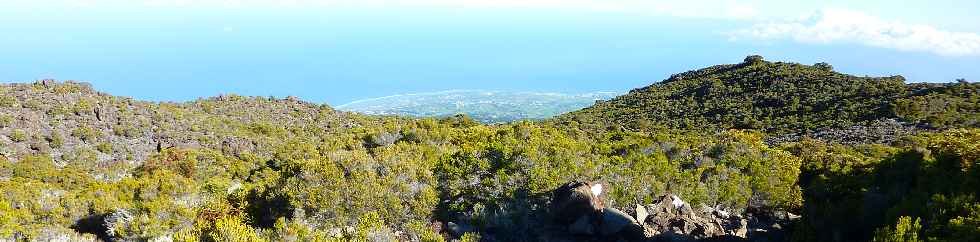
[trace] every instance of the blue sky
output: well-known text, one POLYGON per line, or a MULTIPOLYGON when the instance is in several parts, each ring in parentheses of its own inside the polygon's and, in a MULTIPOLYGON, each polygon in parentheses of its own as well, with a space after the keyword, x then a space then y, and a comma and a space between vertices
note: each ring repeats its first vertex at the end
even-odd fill
POLYGON ((306 100, 337 105, 360 99, 398 94, 457 89, 563 92, 623 91, 651 84, 678 72, 724 63, 736 63, 749 54, 760 54, 771 60, 806 63, 829 62, 839 71, 857 75, 902 75, 911 81, 950 81, 956 78, 980 79, 980 4, 976 1, 815 1, 798 2, 780 1, 536 0, 296 0, 292 1, 176 0, 53 0, 43 1, 5 0, 0 5, 0 82, 27 82, 47 78, 88 81, 107 93, 149 100, 181 101, 225 93, 266 96, 298 96, 306 100))

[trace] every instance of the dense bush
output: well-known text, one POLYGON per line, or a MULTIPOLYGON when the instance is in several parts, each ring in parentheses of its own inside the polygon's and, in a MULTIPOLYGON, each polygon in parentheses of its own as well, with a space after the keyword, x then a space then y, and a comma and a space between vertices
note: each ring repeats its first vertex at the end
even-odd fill
POLYGON ((764 61, 761 56, 748 56, 743 63, 732 65, 720 65, 674 75, 664 81, 631 91, 627 94, 608 101, 598 103, 592 107, 560 116, 554 122, 568 126, 585 128, 593 132, 621 128, 637 131, 648 131, 660 128, 722 130, 731 128, 763 130, 770 134, 805 133, 827 128, 844 128, 856 125, 863 125, 879 119, 897 119, 901 121, 941 128, 952 127, 980 127, 980 83, 963 82, 947 84, 906 84, 902 76, 878 78, 853 76, 834 72, 830 64, 818 63, 812 66, 790 63, 764 61))
POLYGON ((914 241, 912 239, 954 241, 975 241, 980 238, 977 209, 980 205, 977 187, 980 183, 980 172, 976 166, 980 161, 980 130, 953 130, 941 133, 912 137, 899 147, 872 146, 855 148, 839 147, 829 147, 819 144, 801 144, 791 148, 804 157, 805 165, 799 182, 805 191, 804 220, 798 235, 801 241, 850 241, 872 239, 886 241, 914 241), (909 218, 916 218, 914 224, 909 218), (871 233, 878 228, 878 234, 871 233))

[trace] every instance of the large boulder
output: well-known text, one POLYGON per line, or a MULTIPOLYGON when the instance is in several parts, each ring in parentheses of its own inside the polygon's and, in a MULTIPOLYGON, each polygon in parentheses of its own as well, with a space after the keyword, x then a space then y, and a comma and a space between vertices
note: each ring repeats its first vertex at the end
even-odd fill
POLYGON ((605 237, 616 237, 628 241, 641 241, 645 239, 644 229, 641 224, 636 221, 633 217, 621 211, 614 208, 605 208, 602 213, 603 217, 599 229, 599 234, 605 237))
POLYGON ((555 222, 565 227, 570 235, 599 238, 609 240, 641 241, 645 239, 642 226, 631 216, 614 208, 605 207, 600 197, 602 190, 602 185, 583 182, 574 182, 563 185, 554 191, 551 203, 551 212, 555 222))
POLYGON ((588 216, 587 220, 596 221, 600 216, 604 207, 602 202, 599 196, 601 192, 601 185, 584 182, 570 182, 554 190, 552 197, 550 211, 555 222, 564 225, 569 225, 579 220, 584 216, 588 216))

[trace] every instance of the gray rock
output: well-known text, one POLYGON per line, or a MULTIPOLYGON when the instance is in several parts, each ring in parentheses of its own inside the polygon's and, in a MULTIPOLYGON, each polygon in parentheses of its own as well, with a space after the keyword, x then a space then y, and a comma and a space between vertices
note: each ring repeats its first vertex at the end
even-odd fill
POLYGON ((571 182, 560 187, 553 192, 551 206, 550 210, 555 221, 563 225, 569 225, 578 220, 584 216, 589 216, 598 217, 604 207, 602 201, 593 193, 591 184, 584 182, 571 182))
POLYGON ((573 223, 568 227, 569 233, 576 235, 595 235, 595 229, 592 223, 592 218, 589 216, 582 216, 573 223))
POLYGON ((460 224, 452 222, 448 222, 447 225, 448 230, 454 235, 457 236, 461 236, 465 234, 466 233, 472 232, 476 231, 471 226, 464 224, 460 224))
POLYGON ((690 205, 683 201, 677 196, 668 194, 660 197, 655 203, 644 206, 649 214, 643 225, 654 234, 663 234, 666 236, 675 235, 695 239, 703 239, 722 236, 735 236, 732 232, 740 229, 744 229, 746 226, 740 223, 736 217, 725 211, 708 207, 703 207, 698 211, 693 210, 690 205))
POLYGON ((633 225, 639 225, 632 217, 625 213, 621 211, 614 208, 604 208, 603 213, 602 220, 599 232, 602 235, 612 235, 618 233, 628 226, 633 225))

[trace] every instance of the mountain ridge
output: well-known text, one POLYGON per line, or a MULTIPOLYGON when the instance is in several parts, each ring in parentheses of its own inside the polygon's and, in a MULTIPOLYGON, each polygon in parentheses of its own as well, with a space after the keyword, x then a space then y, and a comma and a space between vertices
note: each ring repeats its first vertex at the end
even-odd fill
POLYGON ((903 76, 877 77, 861 77, 835 72, 827 62, 808 65, 793 63, 765 61, 761 56, 749 56, 742 63, 718 65, 676 74, 663 81, 632 90, 626 94, 590 107, 556 117, 551 122, 578 125, 590 130, 602 130, 619 127, 634 130, 647 130, 658 127, 672 129, 757 129, 780 134, 801 131, 807 132, 829 128, 842 128, 855 125, 866 125, 877 120, 894 119, 915 124, 921 123, 939 128, 955 123, 959 126, 976 126, 980 107, 973 102, 980 94, 980 85, 963 81, 957 83, 939 84, 907 83, 903 76), (950 122, 936 118, 946 112, 954 112, 963 116, 954 117, 957 122, 950 122), (947 99, 947 104, 930 106, 929 102, 943 98, 947 99))

